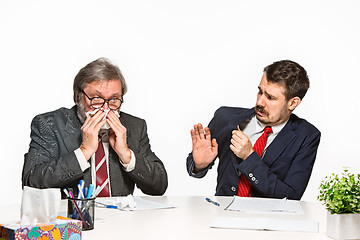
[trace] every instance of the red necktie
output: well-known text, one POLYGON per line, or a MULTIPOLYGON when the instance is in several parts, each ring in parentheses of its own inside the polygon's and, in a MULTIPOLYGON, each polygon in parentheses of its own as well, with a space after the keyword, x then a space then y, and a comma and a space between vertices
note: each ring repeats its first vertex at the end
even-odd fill
POLYGON ((95 159, 96 179, 96 186, 100 186, 100 193, 96 196, 103 197, 108 197, 110 196, 109 185, 109 179, 107 166, 104 149, 102 141, 99 141, 98 149, 97 150, 95 154, 95 159))
MULTIPOLYGON (((257 140, 253 148, 256 153, 261 157, 264 149, 265 148, 269 133, 272 133, 272 128, 268 126, 264 128, 264 132, 257 140)), ((250 197, 251 195, 250 191, 251 183, 247 180, 243 174, 241 174, 239 182, 238 191, 237 196, 246 197, 250 197)))

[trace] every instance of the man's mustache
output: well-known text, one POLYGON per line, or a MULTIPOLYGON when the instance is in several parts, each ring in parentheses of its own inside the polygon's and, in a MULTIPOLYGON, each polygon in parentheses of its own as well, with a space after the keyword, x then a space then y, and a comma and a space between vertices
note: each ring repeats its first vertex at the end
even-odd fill
POLYGON ((261 106, 257 105, 255 106, 255 110, 260 112, 266 115, 268 115, 268 112, 264 110, 265 109, 261 106))

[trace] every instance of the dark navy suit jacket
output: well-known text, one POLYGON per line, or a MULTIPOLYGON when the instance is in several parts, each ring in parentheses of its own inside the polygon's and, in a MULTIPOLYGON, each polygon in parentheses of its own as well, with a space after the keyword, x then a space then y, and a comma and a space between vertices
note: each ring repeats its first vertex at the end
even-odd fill
MULTIPOLYGON (((244 161, 236 156, 229 148, 233 130, 236 130, 238 125, 245 121, 255 114, 254 108, 250 109, 244 108, 220 107, 209 124, 212 138, 216 138, 218 145, 218 153, 217 157, 219 160, 216 193, 215 195, 224 196, 232 196, 237 194, 239 178, 239 172, 245 175, 251 184, 251 196, 256 197, 286 198, 299 200, 302 196, 308 183, 316 156, 317 150, 320 140, 320 132, 315 127, 305 120, 298 117, 292 113, 288 122, 268 147, 262 160, 255 151, 244 161)), ((214 161, 205 169, 197 173, 193 173, 194 161, 191 152, 187 159, 187 169, 190 176, 200 178, 206 175, 207 171, 214 165, 214 161)))

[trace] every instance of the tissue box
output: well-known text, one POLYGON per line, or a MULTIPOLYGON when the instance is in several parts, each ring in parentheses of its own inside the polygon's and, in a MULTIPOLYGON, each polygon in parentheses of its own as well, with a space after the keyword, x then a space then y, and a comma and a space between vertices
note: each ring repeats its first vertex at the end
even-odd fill
POLYGON ((82 230, 82 225, 81 221, 71 219, 62 217, 57 217, 57 219, 53 222, 45 224, 30 225, 10 224, 0 225, 0 240, 81 240, 82 230))

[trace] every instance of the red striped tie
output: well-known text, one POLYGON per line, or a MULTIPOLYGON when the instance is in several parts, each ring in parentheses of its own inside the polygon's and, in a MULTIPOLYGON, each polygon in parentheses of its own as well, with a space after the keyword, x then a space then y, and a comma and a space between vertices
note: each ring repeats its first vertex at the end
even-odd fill
POLYGON ((99 141, 98 149, 97 150, 95 154, 96 180, 96 186, 100 186, 100 193, 96 196, 103 197, 108 197, 110 196, 109 185, 109 179, 107 166, 104 149, 102 141, 99 141))
MULTIPOLYGON (((261 157, 264 149, 265 148, 269 133, 272 133, 272 128, 268 126, 264 128, 264 132, 258 139, 255 144, 253 148, 256 153, 261 157)), ((251 185, 251 183, 247 180, 243 174, 241 174, 239 182, 238 191, 237 196, 246 197, 250 197, 251 195, 250 191, 251 185)))

